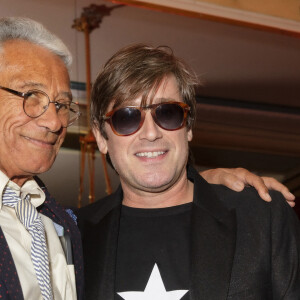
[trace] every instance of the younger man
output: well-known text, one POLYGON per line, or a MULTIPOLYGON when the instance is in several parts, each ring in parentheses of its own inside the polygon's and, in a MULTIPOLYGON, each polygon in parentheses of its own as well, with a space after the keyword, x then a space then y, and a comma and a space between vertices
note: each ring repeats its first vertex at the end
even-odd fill
POLYGON ((120 177, 121 186, 114 194, 82 209, 79 214, 79 224, 83 238, 87 299, 109 300, 116 299, 176 299, 210 300, 231 299, 299 299, 300 293, 300 242, 299 221, 291 209, 278 193, 272 193, 272 203, 262 202, 253 188, 247 188, 239 194, 221 186, 209 185, 188 162, 189 144, 193 137, 192 128, 195 117, 195 104, 194 86, 197 82, 188 67, 167 48, 155 48, 145 45, 135 45, 120 50, 107 63, 94 84, 92 95, 92 119, 94 132, 100 151, 109 155, 112 164, 120 177))

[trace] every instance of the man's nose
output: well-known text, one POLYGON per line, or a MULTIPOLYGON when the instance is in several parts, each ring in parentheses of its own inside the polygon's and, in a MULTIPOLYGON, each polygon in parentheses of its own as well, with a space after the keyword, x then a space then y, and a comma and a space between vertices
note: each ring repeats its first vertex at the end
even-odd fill
POLYGON ((51 102, 48 107, 46 111, 39 117, 37 119, 38 125, 43 127, 48 128, 48 130, 52 132, 56 132, 60 130, 63 126, 61 119, 58 114, 55 104, 56 103, 51 102))
POLYGON ((150 141, 153 141, 157 139, 162 137, 162 131, 160 127, 156 124, 152 116, 150 111, 146 111, 145 116, 144 122, 140 130, 139 131, 139 135, 140 139, 146 139, 150 141))

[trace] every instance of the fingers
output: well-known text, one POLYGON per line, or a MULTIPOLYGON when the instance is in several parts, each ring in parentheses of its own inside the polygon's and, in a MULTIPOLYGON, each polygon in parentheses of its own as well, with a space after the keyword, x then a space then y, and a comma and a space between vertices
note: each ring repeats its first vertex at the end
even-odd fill
POLYGON ((261 186, 256 183, 257 184, 253 185, 254 187, 257 191, 260 197, 267 202, 271 202, 272 200, 270 195, 268 191, 269 190, 265 190, 265 185, 261 186))
POLYGON ((291 207, 294 207, 295 205, 295 196, 291 193, 287 187, 275 179, 270 177, 262 177, 262 179, 269 190, 270 189, 275 190, 280 192, 286 200, 291 207))
POLYGON ((224 185, 233 190, 238 192, 244 189, 245 185, 249 185, 254 187, 258 192, 261 198, 268 202, 272 201, 268 191, 268 188, 261 177, 254 174, 243 168, 236 168, 232 169, 222 168, 217 168, 219 169, 208 170, 201 173, 202 176, 210 183, 216 184, 220 184, 224 185))
POLYGON ((224 185, 233 190, 238 192, 244 189, 245 185, 249 185, 255 188, 262 199, 268 202, 272 201, 268 190, 275 190, 281 192, 283 196, 291 207, 295 207, 295 196, 289 191, 287 187, 275 179, 270 177, 261 177, 254 174, 243 168, 228 169, 226 168, 219 168, 217 169, 207 170, 201 173, 205 180, 213 184, 219 184, 224 185))
POLYGON ((287 202, 291 207, 295 207, 296 204, 295 204, 294 200, 290 201, 291 200, 287 200, 287 202))
POLYGON ((206 181, 212 184, 219 184, 224 185, 229 188, 235 191, 239 192, 243 190, 245 186, 244 182, 239 177, 235 175, 233 171, 231 171, 235 169, 229 169, 220 168, 216 169, 213 169, 202 172, 200 174, 206 181))
POLYGON ((243 180, 246 185, 253 186, 257 191, 261 198, 266 201, 269 202, 271 201, 271 198, 269 194, 268 188, 265 184, 263 179, 259 176, 248 171, 248 170, 241 168, 237 168, 236 171, 239 177, 243 180))

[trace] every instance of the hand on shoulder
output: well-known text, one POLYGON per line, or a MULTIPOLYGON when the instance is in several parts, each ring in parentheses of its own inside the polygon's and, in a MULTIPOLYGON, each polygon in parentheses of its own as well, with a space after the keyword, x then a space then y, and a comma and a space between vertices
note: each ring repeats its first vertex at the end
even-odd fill
POLYGON ((215 169, 210 169, 199 173, 204 179, 210 183, 215 184, 219 184, 224 185, 233 190, 239 192, 243 190, 245 186, 253 186, 257 191, 262 199, 268 202, 272 200, 268 190, 275 190, 280 192, 286 200, 291 207, 295 207, 295 196, 289 191, 287 187, 274 178, 270 177, 261 177, 243 168, 219 168, 215 169))

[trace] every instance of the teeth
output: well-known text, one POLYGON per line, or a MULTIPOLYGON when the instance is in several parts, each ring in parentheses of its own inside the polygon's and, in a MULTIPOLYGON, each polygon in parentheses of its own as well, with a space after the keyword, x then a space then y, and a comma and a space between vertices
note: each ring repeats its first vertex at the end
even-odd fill
POLYGON ((137 153, 136 155, 140 157, 154 158, 165 153, 164 151, 159 151, 155 152, 145 152, 137 153))

